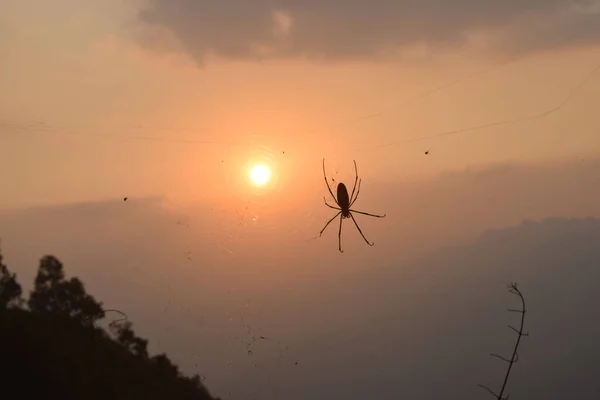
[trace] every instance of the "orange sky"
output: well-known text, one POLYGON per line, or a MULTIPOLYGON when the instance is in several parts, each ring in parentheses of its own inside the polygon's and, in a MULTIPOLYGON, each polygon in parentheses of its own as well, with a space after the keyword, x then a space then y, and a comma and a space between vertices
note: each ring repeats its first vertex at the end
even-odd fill
POLYGON ((393 181, 415 179, 447 171, 511 161, 535 162, 543 159, 572 158, 598 153, 600 124, 593 112, 599 79, 595 74, 562 109, 544 118, 406 143, 412 139, 433 136, 454 130, 540 114, 559 105, 592 70, 600 58, 598 48, 562 49, 502 58, 466 50, 434 54, 425 61, 374 62, 366 60, 312 62, 299 59, 268 60, 261 62, 214 59, 200 66, 182 50, 166 53, 150 50, 135 40, 136 14, 142 6, 133 2, 128 7, 114 1, 98 7, 65 0, 55 9, 41 3, 33 10, 12 0, 3 6, 9 16, 2 48, 5 55, 0 100, 2 180, 13 188, 1 199, 0 207, 106 199, 124 196, 165 195, 184 203, 207 198, 224 203, 254 190, 244 182, 247 165, 266 162, 272 167, 275 179, 268 187, 278 195, 273 207, 291 206, 293 197, 316 196, 321 184, 320 161, 325 156, 332 168, 351 177, 351 161, 356 158, 365 180, 393 181), (461 82, 426 96, 421 95, 457 80, 461 82), (138 141, 127 136, 159 139, 138 141))
POLYGON ((600 78, 594 75, 560 111, 542 119, 381 148, 376 146, 493 122, 539 114, 558 105, 593 69, 600 58, 598 48, 564 49, 525 55, 513 63, 467 52, 446 53, 420 62, 381 62, 357 61, 322 63, 291 59, 256 62, 213 60, 201 68, 182 52, 165 54, 144 48, 132 38, 131 27, 138 5, 110 1, 101 7, 64 0, 55 8, 40 1, 33 11, 17 0, 3 4, 6 35, 1 45, 4 56, 0 98, 0 176, 12 189, 0 199, 2 208, 37 203, 56 203, 134 195, 166 194, 186 202, 209 196, 222 190, 244 191, 249 188, 233 187, 244 165, 268 159, 288 197, 306 195, 306 185, 319 182, 320 160, 326 156, 332 166, 351 173, 351 159, 357 159, 365 180, 400 180, 493 163, 598 154, 600 123, 593 111, 600 78), (463 79, 478 71, 486 72, 415 101, 410 106, 393 108, 414 97, 458 79, 463 79), (183 143, 126 139, 118 136, 148 136, 174 140, 204 140, 223 144, 183 143), (362 118, 380 112, 384 114, 368 119, 362 118), (115 135, 116 139, 90 135, 115 135), (427 159, 422 156, 427 148, 431 153, 427 159))

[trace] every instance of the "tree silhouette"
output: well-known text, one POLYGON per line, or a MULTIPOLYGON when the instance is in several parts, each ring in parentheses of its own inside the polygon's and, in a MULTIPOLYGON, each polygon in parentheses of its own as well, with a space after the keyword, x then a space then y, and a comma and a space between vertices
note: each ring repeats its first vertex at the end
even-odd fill
POLYGON ((111 324, 111 329, 116 338, 117 342, 120 344, 133 354, 146 359, 149 357, 147 347, 148 341, 144 339, 137 337, 132 329, 132 322, 127 321, 122 324, 111 324))
POLYGON ((34 290, 31 292, 28 304, 31 311, 38 312, 48 312, 53 313, 71 318, 77 321, 83 325, 89 326, 93 325, 95 321, 104 318, 104 312, 102 308, 102 303, 98 302, 90 295, 86 293, 83 283, 77 278, 71 278, 69 281, 65 280, 62 263, 53 256, 46 256, 41 259, 39 269, 34 282, 34 290))
POLYGON ((21 297, 22 293, 22 289, 16 278, 16 274, 11 274, 6 265, 3 264, 3 257, 0 251, 0 309, 4 309, 13 307, 17 307, 21 305, 23 301, 21 297))
POLYGON ((186 400, 219 400, 212 397, 197 374, 190 378, 183 375, 164 353, 150 357, 147 347, 148 341, 137 336, 126 318, 121 322, 113 321, 108 332, 94 324, 107 312, 119 310, 102 310, 102 304, 86 293, 83 283, 77 278, 66 279, 62 263, 53 256, 46 256, 41 259, 38 272, 28 302, 29 310, 14 306, 22 303, 21 287, 5 265, 0 254, 0 347, 0 374, 3 384, 0 394, 3 398, 36 398, 55 397, 64 400, 87 399, 96 400, 145 399, 149 400, 171 398, 186 400), (16 382, 31 382, 36 384, 21 385, 16 382))

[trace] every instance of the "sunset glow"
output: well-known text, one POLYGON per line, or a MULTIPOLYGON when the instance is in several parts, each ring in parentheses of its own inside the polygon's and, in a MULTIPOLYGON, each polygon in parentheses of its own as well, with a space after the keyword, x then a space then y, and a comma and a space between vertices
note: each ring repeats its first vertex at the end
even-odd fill
POLYGON ((256 165, 251 169, 250 176, 252 182, 258 185, 263 185, 269 181, 271 175, 271 171, 266 166, 262 165, 256 165))

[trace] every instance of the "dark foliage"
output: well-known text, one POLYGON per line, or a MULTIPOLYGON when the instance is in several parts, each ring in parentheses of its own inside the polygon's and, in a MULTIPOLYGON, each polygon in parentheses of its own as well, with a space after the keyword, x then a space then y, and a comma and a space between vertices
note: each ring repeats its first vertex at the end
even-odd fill
POLYGON ((53 256, 46 256, 41 259, 39 269, 34 284, 34 289, 30 295, 28 303, 30 309, 34 312, 47 312, 71 318, 83 325, 90 326, 96 321, 104 317, 104 312, 102 308, 102 304, 98 302, 90 295, 86 293, 83 283, 77 278, 72 278, 69 280, 65 280, 62 263, 53 256))
POLYGON ((186 399, 209 400, 213 399, 197 376, 190 378, 183 376, 165 354, 150 357, 147 350, 147 340, 137 337, 130 322, 111 325, 111 332, 95 326, 94 322, 104 317, 104 311, 100 303, 86 293, 82 282, 76 278, 65 280, 62 264, 55 257, 47 256, 42 258, 34 287, 28 302, 30 310, 22 308, 20 299, 21 289, 15 278, 1 262, 0 257, 0 374, 3 384, 0 392, 3 398, 115 399, 186 399))
POLYGON ((4 309, 22 305, 22 289, 16 279, 16 274, 11 274, 6 265, 3 264, 3 257, 0 252, 0 309, 4 309))

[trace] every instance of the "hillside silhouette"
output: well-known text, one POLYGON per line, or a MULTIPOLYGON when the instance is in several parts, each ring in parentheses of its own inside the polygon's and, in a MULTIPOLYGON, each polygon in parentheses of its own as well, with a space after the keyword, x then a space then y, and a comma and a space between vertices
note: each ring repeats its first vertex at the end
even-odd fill
POLYGON ((111 322, 107 330, 95 324, 106 317, 101 303, 86 292, 82 281, 75 277, 67 280, 61 262, 53 256, 42 257, 33 288, 27 300, 22 299, 22 290, 15 274, 11 274, 0 254, 0 373, 3 382, 2 395, 6 398, 37 398, 54 397, 64 399, 163 399, 168 398, 206 400, 214 399, 202 383, 199 376, 185 377, 165 354, 150 356, 147 349, 148 341, 135 335, 130 322, 125 319, 111 322))

